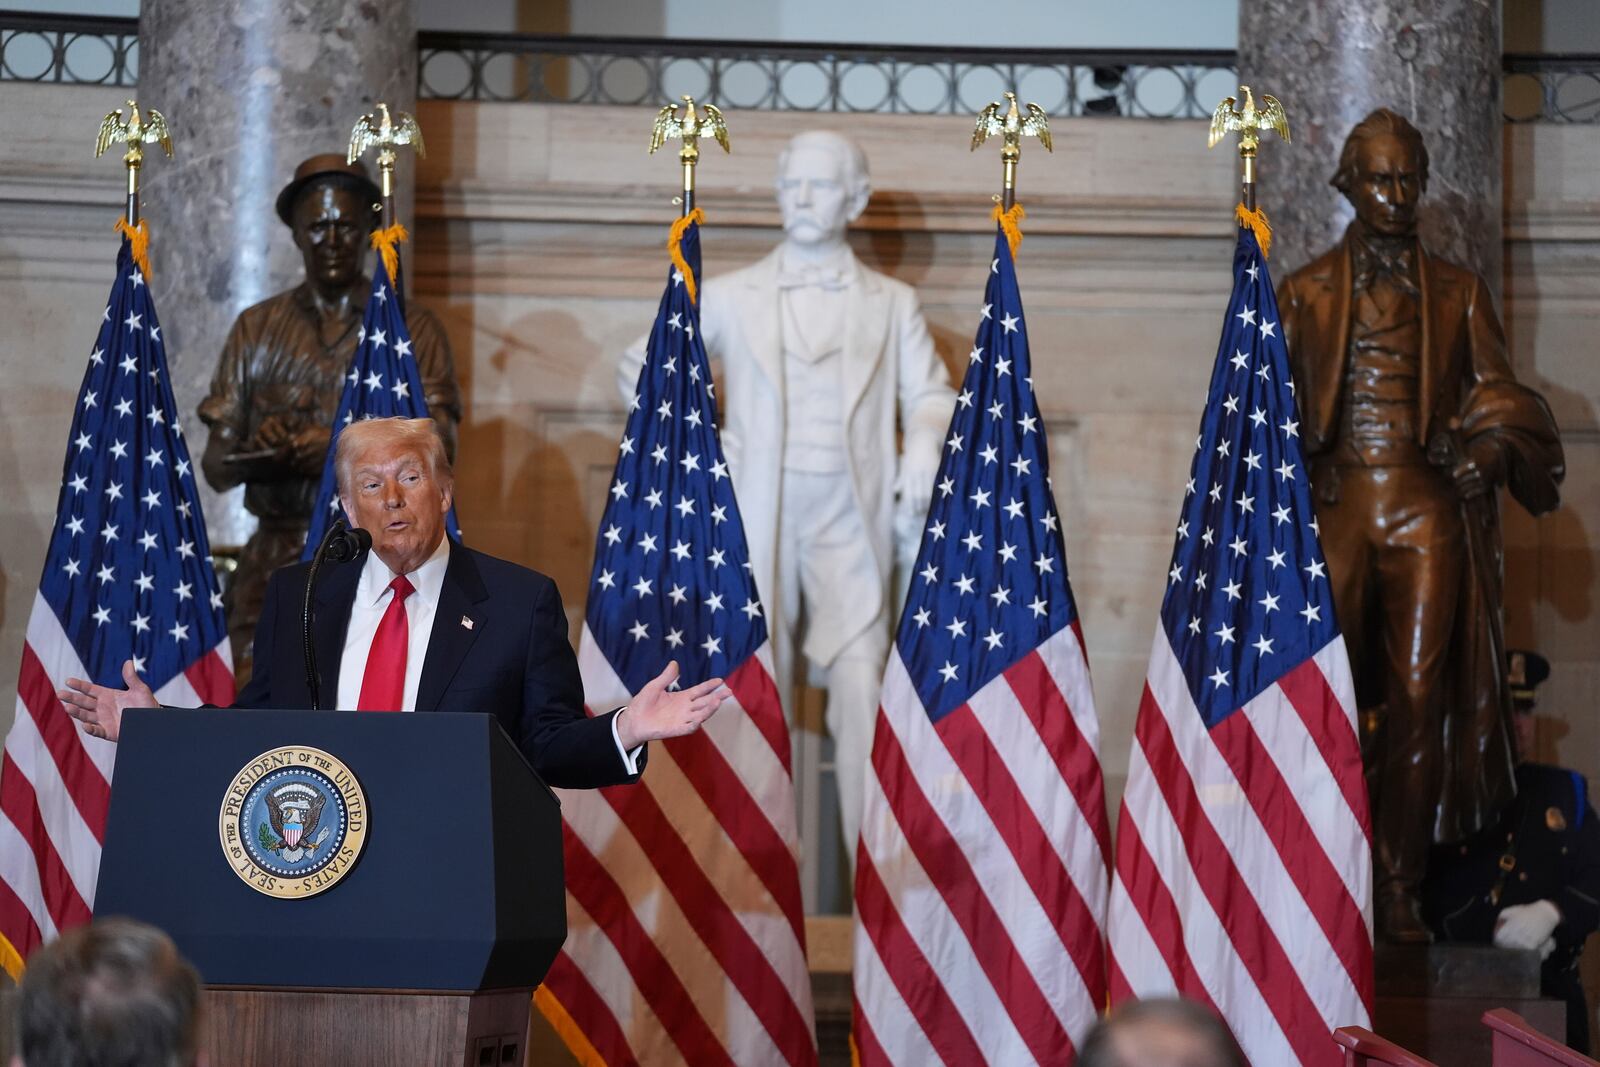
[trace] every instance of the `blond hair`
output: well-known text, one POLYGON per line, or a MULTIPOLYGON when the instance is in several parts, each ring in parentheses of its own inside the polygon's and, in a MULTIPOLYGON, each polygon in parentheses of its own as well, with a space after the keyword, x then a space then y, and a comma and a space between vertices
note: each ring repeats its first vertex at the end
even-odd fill
POLYGON ((427 457, 433 480, 443 487, 453 486, 453 475, 442 434, 432 418, 385 417, 364 419, 352 423, 339 434, 335 450, 336 487, 341 498, 349 496, 349 484, 358 457, 369 448, 382 443, 408 444, 427 457))

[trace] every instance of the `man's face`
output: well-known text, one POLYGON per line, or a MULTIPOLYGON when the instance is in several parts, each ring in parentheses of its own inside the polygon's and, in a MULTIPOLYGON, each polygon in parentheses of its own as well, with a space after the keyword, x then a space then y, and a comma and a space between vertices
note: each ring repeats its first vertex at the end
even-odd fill
POLYGON ((1537 730, 1533 705, 1516 708, 1513 718, 1518 754, 1523 761, 1532 760, 1537 742, 1537 730))
POLYGON ((312 184, 299 195, 292 212, 294 239, 302 254, 307 278, 320 289, 331 291, 352 285, 360 275, 363 263, 365 246, 373 225, 371 205, 363 201, 359 193, 341 184, 325 181, 312 184))
POLYGON ((373 536, 373 550, 395 574, 410 573, 429 558, 444 536, 445 517, 452 503, 452 490, 435 479, 426 453, 407 441, 378 441, 369 445, 353 459, 349 481, 340 498, 350 522, 373 536))
POLYGON ((812 145, 791 147, 777 183, 777 197, 787 238, 800 244, 818 244, 838 239, 864 205, 856 203, 860 196, 851 187, 847 165, 836 152, 812 145))
POLYGON ((1388 134, 1381 134, 1365 140, 1357 149, 1357 178, 1347 194, 1360 220, 1369 230, 1385 236, 1407 236, 1415 232, 1417 202, 1420 194, 1421 174, 1415 148, 1409 142, 1388 134))

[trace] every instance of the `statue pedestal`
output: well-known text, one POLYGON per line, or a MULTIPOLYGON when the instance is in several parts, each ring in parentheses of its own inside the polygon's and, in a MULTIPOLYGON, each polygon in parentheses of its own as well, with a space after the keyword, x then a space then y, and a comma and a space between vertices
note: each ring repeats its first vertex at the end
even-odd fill
POLYGON ((1465 1067, 1491 1067, 1490 1033, 1480 1021, 1486 1010, 1508 1007, 1541 1032, 1559 1038, 1565 1033, 1565 1004, 1562 1000, 1542 998, 1539 992, 1540 961, 1536 952, 1503 950, 1491 946, 1442 943, 1429 946, 1377 945, 1375 952, 1376 998, 1373 1031, 1436 1063, 1465 1067))

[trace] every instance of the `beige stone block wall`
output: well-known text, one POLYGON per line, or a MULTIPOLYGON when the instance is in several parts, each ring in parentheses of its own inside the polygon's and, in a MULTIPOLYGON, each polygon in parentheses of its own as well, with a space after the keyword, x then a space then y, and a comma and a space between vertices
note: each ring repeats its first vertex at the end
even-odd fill
MULTIPOLYGON (((432 154, 419 168, 412 284, 449 330, 467 397, 459 484, 461 520, 473 545, 552 573, 580 620, 595 528, 623 417, 612 361, 648 324, 660 292, 676 168, 670 155, 646 156, 647 109, 432 102, 419 108, 432 154)), ((1051 436, 1053 471, 1103 724, 1103 758, 1113 799, 1119 795, 1175 518, 1228 287, 1233 169, 1227 154, 1205 151, 1202 124, 1132 120, 1058 121, 1053 156, 1027 145, 1020 194, 1028 210, 1020 267, 1039 393, 1051 436)), ((1600 415, 1600 360, 1600 144, 1585 127, 1507 128, 1507 314, 1517 369, 1549 396, 1567 435, 1569 471, 1564 509, 1538 522, 1507 510, 1508 630, 1512 641, 1543 646, 1555 661, 1539 755, 1582 769, 1600 784, 1600 415)), ((20 642, 53 514, 72 400, 110 278, 120 177, 115 162, 90 158, 88 132, 119 99, 113 90, 9 84, 0 126, 0 693, 13 692, 20 642)), ((731 114, 735 154, 709 151, 701 173, 707 272, 729 271, 762 255, 778 238, 770 185, 777 151, 791 133, 819 125, 849 130, 867 147, 877 190, 853 240, 867 262, 917 286, 941 353, 957 374, 971 340, 992 240, 988 198, 999 182, 995 152, 968 153, 965 117, 731 114)), ((193 295, 168 292, 154 279, 163 318, 175 321, 193 295)), ((153 219, 156 240, 184 240, 183 219, 153 219)), ((191 415, 198 397, 180 397, 197 448, 204 432, 191 415)), ((171 358, 209 365, 215 354, 183 351, 171 358)))

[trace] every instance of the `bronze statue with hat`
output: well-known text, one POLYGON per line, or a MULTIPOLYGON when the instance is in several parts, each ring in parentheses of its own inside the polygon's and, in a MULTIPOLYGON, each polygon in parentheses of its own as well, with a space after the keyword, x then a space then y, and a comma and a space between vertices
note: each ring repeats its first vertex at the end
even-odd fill
POLYGON ((1299 423, 1336 612, 1348 647, 1362 723, 1362 744, 1373 823, 1376 932, 1390 942, 1427 942, 1418 896, 1430 841, 1460 841, 1494 820, 1516 792, 1510 701, 1503 670, 1501 559, 1497 490, 1502 486, 1535 516, 1556 506, 1564 467, 1557 427, 1542 396, 1516 381, 1488 286, 1479 275, 1433 255, 1417 237, 1417 204, 1428 182, 1428 153, 1420 133, 1403 116, 1381 108, 1358 124, 1347 139, 1332 182, 1352 203, 1356 216, 1340 243, 1282 281, 1277 294, 1294 376, 1299 423))
MULTIPOLYGON (((225 603, 235 665, 241 679, 247 677, 251 639, 270 573, 301 555, 344 380, 358 343, 359 329, 372 281, 363 273, 370 235, 378 223, 380 191, 360 162, 348 163, 343 153, 328 153, 302 161, 276 200, 277 214, 290 229, 304 262, 304 281, 243 311, 233 324, 199 415, 211 431, 201 464, 208 482, 218 492, 245 485, 244 505, 260 522, 242 551, 225 603)), ((443 432, 452 456, 461 406, 449 341, 436 317, 413 301, 407 304, 406 315, 429 409, 443 432)))

